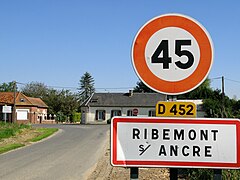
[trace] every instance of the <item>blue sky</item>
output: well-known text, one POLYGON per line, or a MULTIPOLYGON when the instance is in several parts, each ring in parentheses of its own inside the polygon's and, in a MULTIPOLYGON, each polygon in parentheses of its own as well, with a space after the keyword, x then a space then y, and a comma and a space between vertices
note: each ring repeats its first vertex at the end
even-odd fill
POLYGON ((72 87, 77 87, 81 77, 87 70, 94 78, 97 91, 112 90, 107 88, 126 88, 124 89, 116 89, 113 91, 127 91, 128 88, 136 86, 138 79, 132 67, 130 54, 133 40, 140 27, 153 17, 168 13, 179 13, 192 17, 201 23, 208 31, 211 36, 214 46, 214 62, 209 76, 212 80, 212 88, 221 88, 221 80, 216 78, 223 76, 226 78, 225 85, 226 94, 231 97, 236 96, 240 99, 240 59, 238 54, 240 50, 240 36, 239 32, 240 26, 240 1, 199 0, 195 1, 185 0, 173 0, 169 1, 165 0, 123 0, 119 1, 111 0, 90 0, 86 1, 74 0, 0 0, 0 60, 1 64, 0 79, 0 83, 9 82, 15 80, 22 83, 28 83, 33 81, 42 82, 49 86, 72 87))

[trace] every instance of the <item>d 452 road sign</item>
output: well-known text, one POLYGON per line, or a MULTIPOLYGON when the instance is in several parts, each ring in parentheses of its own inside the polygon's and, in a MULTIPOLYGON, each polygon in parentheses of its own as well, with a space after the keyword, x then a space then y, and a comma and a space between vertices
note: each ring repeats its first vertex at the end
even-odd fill
POLYGON ((169 117, 196 117, 196 105, 192 102, 158 102, 156 106, 156 116, 169 117))
POLYGON ((156 91, 162 93, 172 95, 182 94, 193 90, 203 82, 207 76, 211 68, 213 61, 213 47, 211 39, 208 33, 200 23, 189 17, 178 14, 167 14, 152 19, 143 26, 138 32, 134 40, 132 47, 132 61, 135 71, 138 76, 147 86, 156 91))

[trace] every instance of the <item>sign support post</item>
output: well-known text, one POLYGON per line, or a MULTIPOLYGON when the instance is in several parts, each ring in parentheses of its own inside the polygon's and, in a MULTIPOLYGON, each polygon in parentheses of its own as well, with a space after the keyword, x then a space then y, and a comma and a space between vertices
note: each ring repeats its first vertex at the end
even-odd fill
POLYGON ((176 168, 170 168, 170 180, 177 180, 178 178, 178 169, 176 168))
POLYGON ((6 125, 7 115, 6 113, 3 113, 4 117, 4 121, 6 125))
MULTIPOLYGON (((176 168, 170 168, 170 180, 177 180, 178 178, 178 169, 176 168)), ((177 97, 175 96, 169 95, 169 101, 176 101, 177 99, 177 97)))
POLYGON ((214 180, 222 180, 222 169, 215 169, 214 172, 214 180))
POLYGON ((139 170, 139 168, 137 167, 131 167, 130 170, 130 180, 138 180, 139 170))

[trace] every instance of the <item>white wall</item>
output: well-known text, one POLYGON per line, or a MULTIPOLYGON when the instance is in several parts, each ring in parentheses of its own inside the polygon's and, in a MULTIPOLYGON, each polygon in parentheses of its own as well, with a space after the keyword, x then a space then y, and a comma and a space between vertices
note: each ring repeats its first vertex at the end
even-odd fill
MULTIPOLYGON (((150 110, 155 110, 155 107, 150 108, 148 107, 144 108, 130 107, 89 107, 88 112, 85 116, 86 123, 104 122, 108 123, 107 122, 107 119, 108 121, 111 117, 111 111, 114 110, 120 110, 122 114, 122 116, 127 116, 127 111, 129 110, 138 109, 138 116, 143 116, 147 117, 149 113, 150 110), (95 116, 96 110, 105 110, 106 114, 105 114, 106 116, 104 121, 96 120, 95 121, 95 116)), ((86 113, 86 108, 85 111, 86 113)))

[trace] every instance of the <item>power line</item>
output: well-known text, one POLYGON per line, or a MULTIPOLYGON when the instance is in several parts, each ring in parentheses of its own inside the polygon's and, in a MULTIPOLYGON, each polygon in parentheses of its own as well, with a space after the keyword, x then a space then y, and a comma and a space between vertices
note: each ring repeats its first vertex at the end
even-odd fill
POLYGON ((210 80, 221 79, 223 77, 216 77, 214 78, 209 78, 210 80))
MULTIPOLYGON (((233 82, 238 83, 240 84, 240 81, 231 79, 224 77, 225 80, 233 82)), ((216 77, 214 78, 208 78, 211 80, 222 79, 222 77, 216 77)))
MULTIPOLYGON (((132 89, 135 87, 97 87, 94 89, 99 90, 106 90, 104 91, 111 90, 123 90, 127 89, 126 90, 132 89)), ((63 86, 49 85, 45 85, 44 83, 45 86, 49 88, 64 89, 79 90, 79 87, 69 86, 63 86)), ((225 78, 225 80, 233 82, 240 84, 240 81, 227 78, 225 78)), ((223 78, 221 77, 215 77, 211 78, 208 79, 212 80, 219 80, 223 78)), ((23 85, 27 85, 30 83, 16 82, 16 84, 23 85)))
MULTIPOLYGON (((135 87, 99 87, 99 88, 97 87, 94 89, 99 90, 106 90, 104 91, 109 90, 119 90, 124 89, 122 90, 127 89, 132 89, 135 87)), ((48 85, 44 85, 49 88, 53 88, 60 89, 60 88, 62 89, 66 89, 79 90, 79 87, 68 86, 64 86, 48 85)), ((16 84, 24 85, 28 85, 30 83, 16 82, 16 84)))
POLYGON ((109 88, 94 88, 97 89, 131 89, 135 87, 111 87, 109 88))
MULTIPOLYGON (((225 80, 232 81, 230 82, 240 83, 240 81, 231 79, 224 77, 225 80)), ((210 80, 221 79, 223 78, 221 77, 217 77, 213 78, 209 78, 210 80)))
MULTIPOLYGON (((44 84, 46 87, 51 88, 55 88, 60 89, 58 88, 67 89, 76 89, 77 91, 78 87, 66 86, 49 86, 44 84)), ((24 85, 28 85, 28 83, 16 82, 16 84, 24 85)))
POLYGON ((226 80, 237 83, 240 83, 240 81, 230 79, 226 78, 225 77, 226 80))

